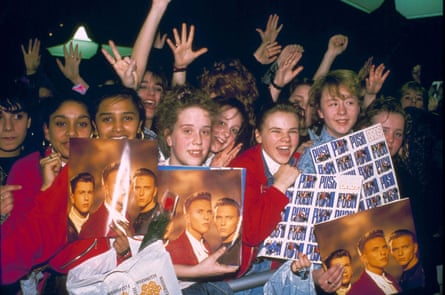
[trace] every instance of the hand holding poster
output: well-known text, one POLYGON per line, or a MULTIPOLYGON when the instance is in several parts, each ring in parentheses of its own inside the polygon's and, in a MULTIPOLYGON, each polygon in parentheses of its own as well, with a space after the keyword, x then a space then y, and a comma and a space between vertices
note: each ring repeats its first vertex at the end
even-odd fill
POLYGON ((315 224, 328 221, 346 215, 352 214, 358 212, 359 200, 362 184, 362 177, 351 175, 323 175, 301 174, 297 179, 294 186, 289 189, 286 194, 289 199, 289 203, 286 207, 282 216, 282 220, 266 240, 258 255, 259 256, 282 259, 297 259, 300 252, 306 254, 313 263, 321 263, 317 242, 313 233, 313 229, 315 224))
POLYGON ((311 153, 312 159, 318 174, 325 174, 360 175, 364 177, 362 197, 360 201, 360 210, 372 208, 395 201, 400 199, 399 190, 391 157, 384 135, 383 130, 380 124, 376 124, 367 128, 357 131, 348 135, 311 148, 311 153))

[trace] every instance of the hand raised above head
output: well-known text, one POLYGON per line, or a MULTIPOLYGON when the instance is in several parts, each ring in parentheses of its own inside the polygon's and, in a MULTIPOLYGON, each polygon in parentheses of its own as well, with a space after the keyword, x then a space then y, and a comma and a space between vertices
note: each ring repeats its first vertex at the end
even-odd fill
POLYGON ((282 24, 278 26, 279 16, 276 14, 272 14, 270 15, 269 15, 265 30, 263 31, 262 29, 258 28, 256 30, 259 34, 262 41, 262 43, 271 43, 275 42, 279 34, 283 28, 283 24, 282 24))
POLYGON ((113 54, 112 56, 105 48, 101 48, 102 53, 107 60, 113 67, 116 73, 120 78, 123 85, 130 88, 137 90, 138 86, 138 78, 136 68, 136 61, 130 58, 131 57, 126 57, 122 58, 114 42, 110 39, 109 44, 113 54))
POLYGON ((193 44, 195 32, 195 26, 191 24, 188 34, 187 31, 187 24, 182 22, 181 33, 180 35, 178 29, 174 28, 173 30, 174 40, 167 38, 166 41, 172 51, 174 58, 174 66, 177 68, 185 68, 189 65, 200 56, 206 53, 209 50, 206 48, 201 48, 195 51, 193 49, 193 44))
POLYGON ((21 49, 23 54, 25 66, 26 68, 26 74, 29 75, 36 73, 41 61, 40 48, 40 40, 36 38, 34 40, 30 39, 29 40, 28 44, 28 48, 26 51, 24 45, 21 45, 21 49))

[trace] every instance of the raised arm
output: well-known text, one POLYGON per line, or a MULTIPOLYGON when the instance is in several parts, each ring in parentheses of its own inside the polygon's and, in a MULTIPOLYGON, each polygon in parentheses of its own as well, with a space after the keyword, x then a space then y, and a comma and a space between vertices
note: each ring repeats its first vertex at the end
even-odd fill
POLYGON ((166 10, 170 0, 153 0, 152 3, 151 8, 140 30, 134 45, 132 53, 132 57, 136 62, 137 67, 136 68, 137 86, 141 83, 152 47, 153 45, 160 21, 166 10))
POLYGON ((259 34, 261 39, 261 44, 254 53, 254 58, 261 64, 269 64, 276 60, 281 51, 281 46, 276 40, 284 25, 278 25, 279 16, 275 14, 269 16, 266 26, 266 28, 264 31, 258 27, 256 30, 259 34))
POLYGON ((348 43, 348 37, 344 35, 338 34, 333 36, 329 39, 328 48, 324 55, 322 60, 316 72, 313 77, 313 81, 320 77, 328 73, 336 57, 345 51, 347 47, 348 43))
POLYGON ((128 57, 122 58, 113 41, 109 40, 109 45, 112 51, 113 55, 109 54, 106 49, 102 47, 101 51, 104 56, 114 69, 116 73, 120 78, 123 85, 130 88, 137 90, 138 86, 138 78, 136 72, 136 61, 128 57))
POLYGON ((41 58, 40 51, 40 40, 36 38, 34 40, 30 39, 29 40, 28 45, 28 49, 26 50, 24 46, 25 45, 21 45, 21 49, 23 54, 25 66, 26 68, 26 74, 27 76, 32 75, 36 73, 40 65, 41 58))
POLYGON ((180 85, 184 85, 186 82, 186 70, 189 65, 200 56, 206 53, 209 50, 206 48, 201 48, 196 51, 192 49, 195 31, 195 26, 191 24, 189 32, 187 35, 187 25, 182 22, 181 33, 180 35, 177 28, 173 29, 174 42, 169 38, 165 39, 172 52, 174 56, 174 64, 172 82, 172 86, 180 85))
POLYGON ((78 49, 78 44, 73 49, 73 45, 71 41, 67 50, 66 46, 63 47, 64 53, 64 58, 65 64, 57 57, 56 62, 60 70, 65 77, 72 82, 73 85, 83 85, 82 94, 84 94, 89 87, 88 83, 80 76, 79 68, 82 58, 82 53, 78 49))
POLYGON ((272 99, 275 103, 277 101, 283 87, 284 87, 291 81, 303 70, 303 66, 297 66, 297 64, 300 60, 302 56, 304 51, 303 47, 299 45, 293 44, 285 47, 281 53, 277 61, 278 67, 274 77, 271 81, 269 87, 272 99))
POLYGON ((363 107, 366 108, 374 101, 378 93, 381 89, 384 83, 390 72, 389 70, 385 70, 384 64, 380 64, 379 66, 375 67, 375 65, 371 65, 369 72, 369 76, 365 80, 366 84, 366 88, 363 103, 363 107))

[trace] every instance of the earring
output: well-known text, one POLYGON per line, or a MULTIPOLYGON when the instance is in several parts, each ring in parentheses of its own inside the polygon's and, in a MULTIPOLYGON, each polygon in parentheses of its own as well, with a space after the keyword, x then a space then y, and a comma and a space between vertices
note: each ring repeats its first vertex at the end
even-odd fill
POLYGON ((136 138, 138 138, 142 140, 144 140, 145 136, 144 132, 143 132, 141 128, 140 130, 138 130, 136 138))
POLYGON ((90 134, 90 138, 93 139, 98 139, 99 137, 96 131, 94 131, 90 134))

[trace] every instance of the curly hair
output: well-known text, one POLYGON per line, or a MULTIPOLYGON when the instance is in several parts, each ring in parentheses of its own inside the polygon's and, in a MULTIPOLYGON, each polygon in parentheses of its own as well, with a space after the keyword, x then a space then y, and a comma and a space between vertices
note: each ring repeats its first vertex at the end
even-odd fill
POLYGON ((217 96, 226 97, 235 97, 243 103, 248 111, 249 115, 249 120, 253 125, 254 119, 253 102, 258 98, 259 94, 256 80, 253 74, 243 65, 239 59, 228 59, 215 62, 210 69, 204 68, 203 73, 198 78, 201 89, 213 98, 217 96))
POLYGON ((180 113, 184 110, 191 107, 198 107, 208 112, 213 123, 215 117, 217 113, 217 105, 210 97, 200 90, 187 85, 182 86, 177 86, 168 91, 165 96, 161 101, 157 108, 155 116, 156 118, 155 122, 158 132, 159 142, 159 146, 162 152, 166 157, 170 157, 170 151, 166 141, 166 137, 171 134, 178 119, 180 113))

